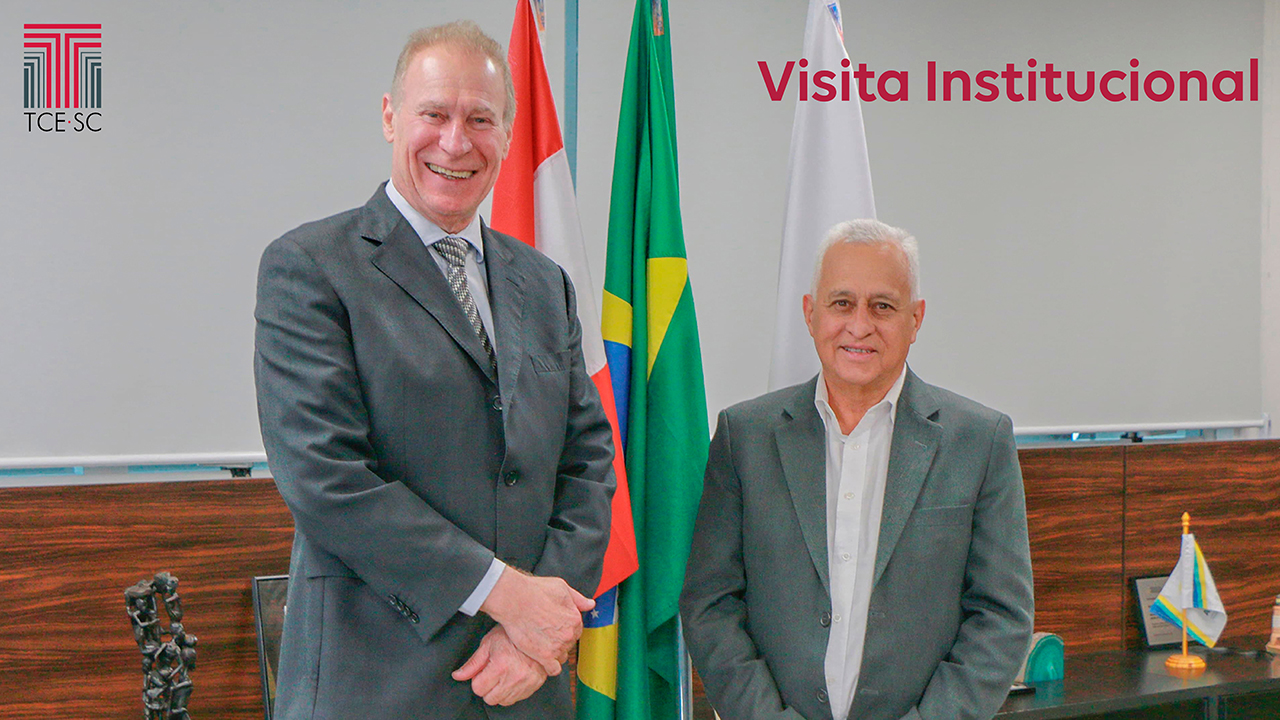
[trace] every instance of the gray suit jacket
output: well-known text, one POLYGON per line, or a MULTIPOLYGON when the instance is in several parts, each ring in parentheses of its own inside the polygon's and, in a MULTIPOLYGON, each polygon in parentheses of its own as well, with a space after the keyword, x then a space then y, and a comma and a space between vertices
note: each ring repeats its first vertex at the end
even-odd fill
MULTIPOLYGON (((850 720, 942 720, 989 719, 999 707, 1027 649, 1032 626, 1032 583, 1022 482, 1008 417, 924 382, 908 370, 896 413, 864 652, 858 686, 849 715, 850 720)), ((687 643, 710 699, 724 720, 747 718, 831 718, 823 671, 831 614, 827 551, 824 427, 814 404, 815 379, 729 408, 721 413, 712 445, 681 606, 687 643)))
POLYGON ((561 268, 525 244, 486 228, 483 232, 498 363, 497 378, 441 271, 415 232, 379 188, 365 206, 294 229, 267 247, 259 268, 255 369, 261 427, 272 473, 296 523, 276 705, 279 719, 569 717, 568 673, 550 680, 533 697, 508 709, 490 708, 448 675, 468 658, 493 622, 483 615, 468 617, 457 611, 497 556, 508 564, 540 575, 559 576, 585 595, 594 592, 608 535, 613 476, 610 429, 583 364, 573 288, 561 268))

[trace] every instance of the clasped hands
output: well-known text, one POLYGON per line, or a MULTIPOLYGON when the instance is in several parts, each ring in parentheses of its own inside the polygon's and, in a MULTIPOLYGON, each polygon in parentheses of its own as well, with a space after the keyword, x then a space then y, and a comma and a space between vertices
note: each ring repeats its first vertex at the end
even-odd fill
POLYGON ((595 601, 581 595, 560 578, 529 575, 507 566, 480 609, 498 623, 483 639, 474 654, 451 675, 456 681, 471 681, 472 691, 490 705, 511 705, 530 696, 551 676, 559 675, 570 650, 582 633, 581 613, 594 609, 595 601))

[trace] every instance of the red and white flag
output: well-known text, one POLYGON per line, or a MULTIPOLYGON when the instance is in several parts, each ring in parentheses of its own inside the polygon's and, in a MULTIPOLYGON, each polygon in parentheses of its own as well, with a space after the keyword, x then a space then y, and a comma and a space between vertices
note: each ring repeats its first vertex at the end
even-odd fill
POLYGON ((593 292, 571 174, 541 48, 542 15, 531 0, 518 0, 508 53, 518 107, 511 146, 493 190, 491 227, 531 244, 566 270, 577 292, 577 310, 582 329, 582 348, 587 369, 597 388, 612 428, 615 453, 613 465, 617 478, 617 490, 613 496, 611 534, 604 561, 604 572, 596 595, 617 585, 638 568, 632 516, 614 395, 601 332, 600 318, 593 292))

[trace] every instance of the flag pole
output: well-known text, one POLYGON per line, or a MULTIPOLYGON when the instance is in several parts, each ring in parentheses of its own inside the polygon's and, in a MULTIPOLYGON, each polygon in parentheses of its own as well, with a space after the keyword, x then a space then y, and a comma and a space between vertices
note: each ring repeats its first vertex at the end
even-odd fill
MULTIPOLYGON (((1187 607, 1178 608, 1182 611, 1182 651, 1180 655, 1173 655, 1166 659, 1166 666, 1170 671, 1193 672, 1205 669, 1206 664, 1203 658, 1188 653, 1187 607)), ((1184 537, 1190 534, 1190 517, 1188 512, 1184 512, 1182 516, 1182 533, 1184 537)))

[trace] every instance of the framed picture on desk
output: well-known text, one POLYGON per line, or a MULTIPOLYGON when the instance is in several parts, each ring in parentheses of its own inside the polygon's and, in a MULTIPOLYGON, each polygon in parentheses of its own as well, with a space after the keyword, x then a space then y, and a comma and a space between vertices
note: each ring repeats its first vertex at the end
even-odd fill
POLYGON ((278 663, 289 575, 261 576, 253 578, 252 592, 260 667, 265 720, 271 720, 276 692, 276 682, 278 663))
POLYGON ((1133 595, 1137 603, 1135 607, 1148 649, 1171 647, 1180 645, 1182 636, 1179 628, 1158 617, 1151 611, 1151 607, 1159 595, 1160 591, 1167 580, 1167 576, 1132 578, 1133 595))

